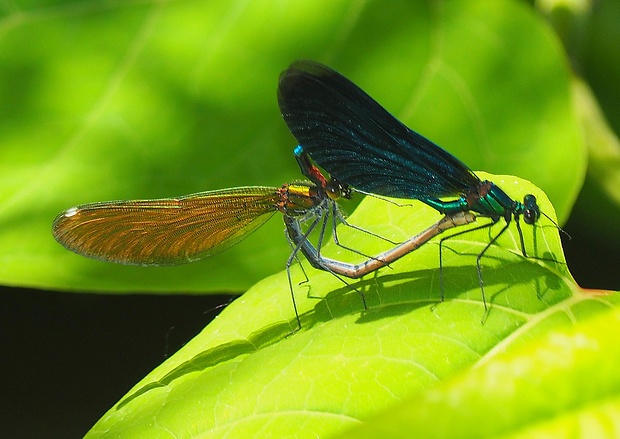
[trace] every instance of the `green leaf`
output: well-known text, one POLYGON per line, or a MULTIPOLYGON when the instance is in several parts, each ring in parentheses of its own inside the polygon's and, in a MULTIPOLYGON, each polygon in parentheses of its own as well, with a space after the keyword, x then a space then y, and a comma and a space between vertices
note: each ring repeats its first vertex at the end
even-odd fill
MULTIPOLYGON (((437 438, 453 437, 466 438, 497 437, 513 438, 532 437, 617 437, 620 414, 620 380, 617 371, 620 348, 614 336, 620 329, 619 295, 604 298, 591 297, 584 303, 583 297, 562 308, 550 309, 545 317, 564 321, 527 344, 513 346, 512 340, 501 344, 478 362, 477 367, 398 405, 337 438, 407 438, 414 437, 437 438)), ((523 327, 528 332, 533 329, 534 324, 523 327)))
MULTIPOLYGON (((261 281, 223 311, 205 330, 140 382, 95 425, 87 437, 284 437, 324 437, 334 435, 410 398, 431 398, 438 393, 451 397, 452 387, 464 382, 472 396, 473 412, 494 403, 491 389, 477 396, 471 382, 484 369, 508 365, 505 355, 518 355, 528 349, 535 351, 550 337, 570 337, 583 322, 611 311, 618 296, 593 296, 582 291, 574 282, 565 265, 553 209, 547 197, 529 182, 507 176, 480 175, 493 180, 517 200, 531 192, 537 197, 541 210, 552 219, 542 217, 534 227, 522 224, 525 246, 532 257, 523 258, 515 223, 482 258, 485 293, 491 309, 485 314, 475 266, 476 257, 501 228, 501 224, 444 241, 445 302, 440 300, 437 239, 384 269, 346 287, 331 274, 306 268, 310 281, 300 286, 296 282, 304 279, 298 265, 293 267, 294 291, 302 322, 302 331, 291 334, 296 324, 285 272, 261 281), (365 295, 369 309, 364 310, 358 292, 365 295)), ((381 233, 390 239, 403 240, 438 220, 440 215, 420 203, 401 205, 368 196, 349 219, 354 224, 382 225, 381 233)), ((547 379, 543 388, 565 388, 567 392, 581 391, 587 383, 573 389, 573 382, 560 381, 551 374, 528 367, 529 373, 513 384, 526 386, 520 392, 541 386, 540 380, 547 379)), ((342 243, 353 243, 364 252, 378 251, 388 244, 342 225, 338 232, 342 243)), ((557 394, 535 394, 538 406, 546 409, 557 406, 557 394)), ((359 259, 332 244, 324 249, 327 257, 359 259)), ((517 401, 502 412, 504 417, 517 419, 523 411, 517 401)), ((516 425, 492 416, 484 421, 497 427, 516 425)), ((564 349, 575 355, 583 355, 583 346, 567 344, 564 349)), ((440 410, 419 429, 432 429, 440 410)), ((564 365, 566 356, 547 359, 564 365)), ((489 220, 480 218, 469 229, 489 220)), ((558 378, 567 380, 573 376, 568 372, 558 378)), ((496 383, 509 391, 511 387, 504 382, 496 383)), ((386 424, 378 417, 377 430, 386 424)), ((597 350, 597 345, 587 347, 588 352, 597 350)), ((605 373, 616 370, 605 366, 605 373)), ((453 422, 443 422, 457 429, 453 422)))
POLYGON ((0 282, 4 284, 95 291, 241 291, 262 278, 281 269, 289 252, 280 221, 274 220, 238 246, 203 262, 177 267, 129 267, 88 260, 64 250, 50 235, 51 222, 58 212, 77 204, 116 199, 156 198, 251 184, 278 186, 300 177, 291 150, 295 144, 281 119, 275 100, 278 74, 297 58, 311 58, 327 63, 355 81, 404 122, 447 149, 475 169, 519 175, 536 182, 548 192, 564 220, 583 180, 585 157, 570 100, 568 68, 559 44, 544 22, 522 4, 512 1, 391 2, 389 8, 380 2, 312 1, 243 3, 179 1, 169 2, 33 2, 5 7, 0 25, 0 230, 0 282))

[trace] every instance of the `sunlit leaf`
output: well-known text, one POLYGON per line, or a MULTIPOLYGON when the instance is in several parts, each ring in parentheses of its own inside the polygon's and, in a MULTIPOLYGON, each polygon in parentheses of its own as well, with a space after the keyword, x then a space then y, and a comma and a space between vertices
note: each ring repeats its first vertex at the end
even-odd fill
MULTIPOLYGON (((151 437, 159 432, 188 437, 255 437, 276 436, 311 437, 333 435, 414 396, 432 398, 434 388, 455 379, 470 383, 485 368, 490 368, 507 353, 517 356, 529 347, 534 351, 550 337, 569 337, 583 321, 610 312, 618 296, 590 296, 573 282, 564 261, 557 229, 550 220, 543 217, 535 227, 523 226, 525 244, 531 257, 522 257, 515 224, 481 260, 489 311, 485 313, 475 266, 476 257, 500 226, 447 239, 444 270, 446 301, 440 302, 437 240, 430 243, 392 265, 347 286, 328 273, 308 269, 309 283, 294 286, 302 321, 302 331, 290 334, 297 327, 285 272, 261 281, 228 307, 203 332, 129 391, 93 428, 88 437, 151 437), (369 309, 364 310, 359 293, 365 294, 369 309)), ((440 215, 417 202, 413 205, 399 205, 368 197, 349 219, 359 223, 372 222, 380 209, 384 234, 392 239, 403 239, 437 220, 440 215)), ((531 184, 511 177, 481 175, 497 182, 517 199, 530 192, 537 196, 542 210, 554 220, 555 214, 547 198, 531 184)), ((341 228, 341 241, 354 241, 370 253, 386 245, 382 240, 356 236, 361 232, 341 228)), ((331 256, 358 258, 332 246, 324 251, 331 256)), ((550 392, 538 405, 545 407, 556 405, 556 396, 550 392)), ((532 388, 540 378, 535 374, 523 384, 532 388)), ((291 272, 296 280, 304 280, 298 265, 291 272)), ((487 400, 478 406, 493 404, 493 395, 485 388, 487 400)), ((551 382, 552 388, 571 387, 568 382, 551 382)), ((598 355, 596 344, 587 347, 598 355)), ((487 422, 500 426, 493 418, 487 422)), ((564 351, 572 352, 570 343, 564 351)))

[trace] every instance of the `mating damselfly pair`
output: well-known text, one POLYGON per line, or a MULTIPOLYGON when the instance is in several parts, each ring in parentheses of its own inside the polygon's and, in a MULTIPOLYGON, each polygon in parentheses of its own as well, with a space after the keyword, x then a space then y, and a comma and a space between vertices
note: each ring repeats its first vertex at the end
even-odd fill
POLYGON ((534 226, 542 215, 557 227, 551 218, 540 211, 535 197, 528 193, 521 202, 514 200, 493 182, 481 179, 457 158, 404 125, 348 79, 324 65, 310 61, 297 61, 281 74, 278 89, 278 100, 283 118, 298 143, 293 152, 303 174, 309 181, 287 183, 279 187, 250 186, 202 192, 176 198, 99 202, 75 206, 58 215, 53 224, 53 235, 65 248, 86 257, 130 265, 172 265, 190 262, 212 255, 237 243, 277 212, 282 213, 292 252, 286 263, 290 291, 298 328, 301 323, 296 303, 290 268, 301 252, 313 267, 343 277, 355 279, 382 268, 418 248, 445 230, 470 224, 479 216, 489 219, 475 227, 457 231, 439 241, 440 294, 443 301, 442 243, 446 240, 475 230, 489 228, 503 220, 503 227, 493 235, 477 255, 476 266, 483 305, 487 309, 481 261, 486 252, 514 221, 518 232, 520 251, 528 257, 520 222, 534 226), (355 252, 355 248, 339 243, 336 225, 341 224, 371 233, 346 221, 338 205, 339 198, 350 198, 354 192, 379 196, 420 200, 444 216, 425 230, 377 255, 362 255, 365 262, 354 264, 328 258, 321 251, 328 229, 337 244, 355 252), (315 246, 310 239, 313 231, 317 231, 318 238, 315 246))

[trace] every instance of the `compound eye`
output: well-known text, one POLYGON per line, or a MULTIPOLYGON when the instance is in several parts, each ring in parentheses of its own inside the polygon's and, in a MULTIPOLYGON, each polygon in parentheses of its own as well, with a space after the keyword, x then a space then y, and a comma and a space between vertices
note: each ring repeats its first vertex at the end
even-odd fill
POLYGON ((526 210, 525 210, 523 214, 524 222, 531 225, 535 223, 538 217, 534 211, 528 209, 526 210))
POLYGON ((330 199, 335 200, 339 199, 341 196, 341 192, 340 185, 336 182, 333 180, 329 180, 326 184, 324 188, 326 194, 330 199))
POLYGON ((535 196, 531 195, 525 195, 523 205, 524 203, 524 210, 523 214, 524 222, 531 225, 535 223, 540 218, 540 213, 539 206, 537 205, 535 196))
POLYGON ((352 196, 352 192, 348 185, 344 184, 337 180, 332 178, 325 184, 324 189, 325 192, 328 197, 333 200, 337 200, 341 198, 350 199, 352 196))
POLYGON ((534 195, 530 194, 524 196, 524 204, 528 209, 538 207, 536 202, 536 198, 534 195))

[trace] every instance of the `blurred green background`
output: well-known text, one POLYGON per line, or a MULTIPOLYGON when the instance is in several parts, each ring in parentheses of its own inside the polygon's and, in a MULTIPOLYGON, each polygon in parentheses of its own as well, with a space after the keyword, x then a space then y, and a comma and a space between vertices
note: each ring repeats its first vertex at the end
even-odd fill
MULTIPOLYGON (((88 323, 105 333, 118 328, 117 338, 127 341, 144 322, 159 319, 147 310, 164 299, 93 296, 83 292, 180 294, 241 293, 259 279, 281 270, 289 252, 280 218, 274 219, 241 244, 209 260, 180 267, 126 267, 84 259, 61 248, 49 234, 55 214, 75 204, 102 200, 163 197, 234 186, 279 184, 301 178, 291 151, 295 144, 279 114, 275 97, 278 74, 295 59, 308 58, 324 62, 349 77, 409 126, 446 148, 475 170, 517 175, 530 180, 548 193, 571 240, 564 240, 569 267, 581 287, 618 290, 620 272, 617 268, 620 238, 620 147, 616 133, 620 130, 620 28, 620 3, 616 1, 460 1, 428 2, 418 1, 333 1, 250 2, 160 1, 156 2, 64 1, 6 1, 0 8, 0 278, 5 299, 2 320, 11 339, 4 350, 13 361, 4 375, 24 374, 30 364, 50 371, 28 391, 16 385, 14 399, 32 391, 53 398, 45 383, 66 381, 60 370, 68 356, 88 357, 81 349, 101 349, 93 340, 78 348, 67 340, 67 333, 88 333, 88 323), (28 344, 35 346, 30 357, 19 351, 28 344), (56 347, 49 351, 37 348, 36 342, 56 347), (118 330, 130 321, 131 329, 118 330), (52 327, 62 329, 55 338, 52 327)), ((115 398, 101 402, 74 427, 82 434, 136 379, 125 380, 115 398)), ((72 423, 55 413, 47 417, 26 404, 21 414, 68 428, 72 423)), ((176 298, 193 310, 213 307, 206 297, 176 298)), ((205 315, 197 313, 198 324, 189 330, 188 337, 205 324, 205 315)), ((133 377, 140 377, 162 359, 158 356, 133 377)), ((81 370, 93 374, 94 363, 85 359, 81 370)), ((74 398, 90 398, 97 391, 90 388, 74 398)), ((178 326, 180 313, 161 327, 178 326)), ((11 412, 11 425, 24 426, 11 412)), ((169 351, 161 335, 161 352, 169 351)), ((73 384, 79 371, 71 369, 73 384)), ((53 413, 47 403, 41 412, 53 413)))

